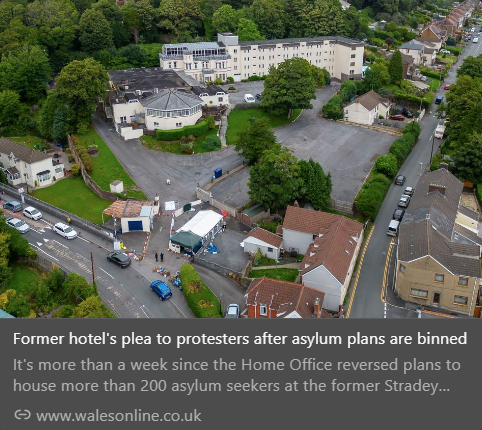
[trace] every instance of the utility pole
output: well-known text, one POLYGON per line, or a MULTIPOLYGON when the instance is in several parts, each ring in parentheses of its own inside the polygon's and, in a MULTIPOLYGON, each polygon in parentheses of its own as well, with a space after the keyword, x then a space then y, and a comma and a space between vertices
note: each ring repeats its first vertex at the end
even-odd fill
POLYGON ((431 167, 432 159, 433 155, 434 141, 435 138, 433 134, 432 139, 432 144, 430 157, 429 170, 431 167))
POLYGON ((91 259, 92 275, 93 286, 95 285, 95 281, 94 266, 94 261, 92 252, 90 253, 91 259))

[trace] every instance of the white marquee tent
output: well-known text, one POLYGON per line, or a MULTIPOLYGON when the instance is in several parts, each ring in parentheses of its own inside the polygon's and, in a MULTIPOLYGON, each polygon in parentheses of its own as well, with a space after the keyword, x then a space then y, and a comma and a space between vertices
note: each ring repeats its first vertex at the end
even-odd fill
POLYGON ((203 211, 200 211, 189 221, 176 232, 187 231, 199 236, 203 239, 203 243, 208 242, 213 239, 217 232, 221 230, 222 226, 222 222, 223 216, 211 210, 207 210, 203 211))

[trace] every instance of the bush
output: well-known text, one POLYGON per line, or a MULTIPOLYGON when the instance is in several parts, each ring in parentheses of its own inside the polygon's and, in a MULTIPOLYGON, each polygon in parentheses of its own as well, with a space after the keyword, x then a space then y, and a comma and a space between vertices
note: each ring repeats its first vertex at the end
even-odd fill
POLYGON ((373 221, 374 221, 382 204, 390 185, 389 184, 385 184, 377 180, 369 179, 362 187, 356 198, 355 202, 357 210, 361 212, 364 216, 369 217, 373 221))
POLYGON ((206 284, 203 283, 192 265, 188 264, 182 264, 180 275, 183 288, 183 293, 189 306, 193 313, 198 318, 222 318, 222 313, 221 306, 219 300, 206 284))
POLYGON ((259 81, 264 80, 266 79, 266 75, 264 76, 253 75, 253 76, 248 77, 247 81, 249 82, 250 81, 259 81))
POLYGON ((206 115, 205 120, 208 126, 208 129, 214 129, 215 125, 215 120, 213 116, 211 115, 206 115))
POLYGON ((199 137, 206 133, 209 129, 208 123, 205 120, 195 125, 190 126, 186 126, 180 129, 166 130, 162 130, 160 129, 156 130, 156 135, 159 140, 164 141, 169 141, 180 140, 181 137, 191 135, 195 137, 199 137))
POLYGON ((322 111, 323 115, 327 118, 335 120, 343 119, 343 101, 341 96, 338 95, 333 97, 323 106, 322 111))
POLYGON ((236 91, 236 88, 231 86, 231 87, 228 88, 228 91, 236 91))
POLYGON ((209 135, 202 143, 202 147, 207 150, 209 151, 213 151, 214 150, 221 145, 221 142, 219 138, 215 135, 209 135))
POLYGON ((476 195, 480 205, 482 206, 482 184, 477 184, 476 187, 476 195))
POLYGON ((68 161, 71 163, 73 163, 75 160, 73 156, 69 155, 68 157, 68 161))
POLYGON ((72 174, 75 177, 80 175, 80 170, 81 172, 80 165, 78 164, 74 164, 71 166, 72 174))
POLYGON ((92 166, 91 157, 86 153, 81 156, 81 160, 84 167, 88 174, 89 172, 89 175, 92 171, 92 166))
POLYGON ((230 83, 234 83, 234 78, 230 76, 228 77, 227 78, 227 82, 230 83))
POLYGON ((403 140, 399 139, 397 139, 397 140, 393 142, 389 149, 389 153, 394 155, 396 157, 398 166, 400 168, 410 153, 410 149, 403 140))
POLYGON ((375 165, 375 169, 379 172, 385 175, 389 178, 394 178, 398 170, 398 162, 396 156, 390 153, 389 154, 381 156, 376 160, 375 165))

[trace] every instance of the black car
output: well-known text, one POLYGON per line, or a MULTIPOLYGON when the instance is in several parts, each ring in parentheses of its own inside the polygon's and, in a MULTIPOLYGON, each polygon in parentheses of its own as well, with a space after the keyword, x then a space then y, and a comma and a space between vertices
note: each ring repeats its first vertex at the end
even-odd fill
POLYGON ((261 94, 256 94, 256 96, 255 96, 257 100, 261 100, 261 94))
POLYGON ((393 220, 400 221, 402 221, 405 211, 406 210, 400 209, 396 209, 393 215, 393 220))
POLYGON ((396 185, 403 185, 406 179, 405 176, 401 175, 400 175, 396 177, 395 182, 396 185))
POLYGON ((110 252, 107 256, 107 260, 114 263, 118 265, 122 268, 126 268, 127 267, 131 264, 131 260, 125 253, 118 251, 113 251, 115 252, 110 252))

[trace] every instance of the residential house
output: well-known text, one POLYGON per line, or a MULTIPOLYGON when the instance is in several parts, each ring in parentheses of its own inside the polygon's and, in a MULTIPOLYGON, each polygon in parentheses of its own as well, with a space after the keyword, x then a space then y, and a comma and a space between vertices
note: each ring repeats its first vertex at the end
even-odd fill
POLYGON ((267 75, 271 66, 277 67, 281 63, 287 59, 298 57, 304 58, 317 67, 326 69, 333 78, 341 80, 360 80, 363 63, 364 43, 360 41, 341 36, 321 36, 314 38, 298 38, 256 41, 239 41, 237 35, 232 33, 219 33, 217 42, 205 42, 170 44, 163 45, 160 57, 160 65, 163 70, 171 70, 182 72, 200 82, 212 82, 218 79, 225 81, 231 77, 237 82, 252 76, 263 76, 267 75))
POLYGON ((271 279, 264 277, 252 280, 246 294, 246 306, 242 313, 245 318, 326 318, 331 316, 327 312, 322 309, 324 298, 323 292, 300 284, 290 282, 271 279))
POLYGON ((283 239, 279 236, 259 227, 257 227, 249 232, 248 236, 244 240, 242 244, 245 252, 251 255, 255 254, 259 249, 263 255, 269 258, 277 260, 279 258, 282 247, 283 239))
POLYGON ((441 29, 445 30, 447 38, 450 36, 454 36, 455 32, 458 28, 458 24, 456 20, 451 17, 448 17, 442 20, 438 21, 437 21, 436 25, 441 29))
POLYGON ((433 43, 428 39, 416 38, 415 41, 416 41, 423 44, 424 48, 422 56, 422 64, 427 65, 431 65, 435 64, 436 59, 436 55, 438 51, 439 48, 437 48, 438 44, 433 43))
POLYGON ((344 108, 344 120, 362 124, 372 125, 376 119, 380 117, 387 118, 390 110, 391 105, 389 99, 381 97, 374 91, 369 91, 369 92, 357 98, 344 108))
MULTIPOLYGON (((416 70, 413 57, 410 55, 405 54, 401 52, 402 57, 403 71, 403 79, 406 79, 411 80, 416 74, 416 70)), ((390 61, 393 55, 393 52, 385 57, 385 61, 390 61)))
POLYGON ((362 241, 364 227, 361 223, 339 215, 306 209, 295 206, 288 206, 282 227, 284 248, 290 251, 295 250, 304 255, 301 265, 301 282, 305 285, 325 293, 324 308, 334 311, 338 311, 344 300, 358 255, 362 241))
POLYGON ((423 57, 424 52, 424 48, 425 48, 423 44, 414 40, 412 40, 402 45, 399 49, 402 54, 408 55, 412 57, 414 65, 419 65, 424 64, 423 57))
POLYGON ((49 185, 57 179, 64 177, 64 165, 52 157, 52 154, 30 148, 6 138, 0 137, 0 167, 4 172, 9 184, 14 186, 25 183, 32 187, 41 187, 49 185))
POLYGON ((472 316, 481 294, 481 267, 480 260, 482 245, 482 228, 478 214, 460 205, 463 183, 444 168, 425 174, 421 177, 399 229, 399 237, 397 249, 397 264, 395 290, 402 299, 422 305, 438 307, 449 311, 472 316))
POLYGON ((203 87, 197 86, 192 87, 191 91, 201 99, 203 107, 212 107, 227 106, 229 103, 229 95, 221 87, 214 85, 208 85, 203 87))
POLYGON ((344 0, 339 0, 340 4, 341 4, 342 10, 346 10, 352 5, 344 0))
POLYGON ((447 34, 447 30, 439 27, 436 25, 430 24, 425 27, 422 31, 420 35, 420 39, 417 38, 418 41, 427 40, 435 44, 438 51, 445 43, 446 38, 447 34))

